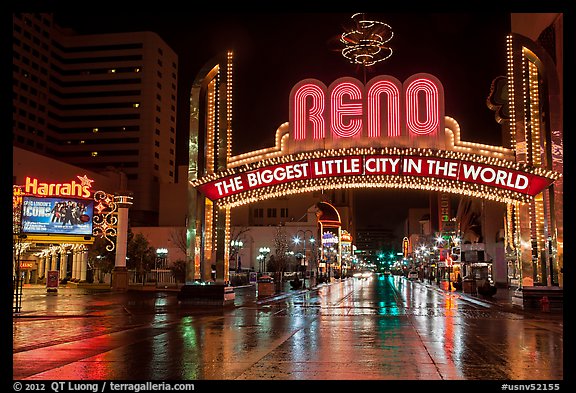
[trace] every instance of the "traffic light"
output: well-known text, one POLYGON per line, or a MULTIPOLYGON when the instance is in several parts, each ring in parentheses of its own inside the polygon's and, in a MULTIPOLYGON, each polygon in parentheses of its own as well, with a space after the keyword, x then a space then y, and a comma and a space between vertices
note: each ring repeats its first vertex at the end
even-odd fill
POLYGON ((452 247, 451 253, 451 257, 454 262, 460 262, 461 260, 461 248, 459 247, 452 247))

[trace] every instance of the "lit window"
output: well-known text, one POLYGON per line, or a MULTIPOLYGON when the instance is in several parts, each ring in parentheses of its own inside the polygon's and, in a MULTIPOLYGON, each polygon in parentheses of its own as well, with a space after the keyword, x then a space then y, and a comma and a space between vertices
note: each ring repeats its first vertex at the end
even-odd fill
POLYGON ((138 103, 134 103, 133 106, 134 108, 138 108, 140 104, 138 103))
POLYGON ((98 156, 98 152, 94 151, 95 152, 91 152, 91 156, 93 157, 97 157, 98 156))
POLYGON ((99 129, 97 128, 93 128, 92 131, 94 133, 98 133, 99 131, 99 129))

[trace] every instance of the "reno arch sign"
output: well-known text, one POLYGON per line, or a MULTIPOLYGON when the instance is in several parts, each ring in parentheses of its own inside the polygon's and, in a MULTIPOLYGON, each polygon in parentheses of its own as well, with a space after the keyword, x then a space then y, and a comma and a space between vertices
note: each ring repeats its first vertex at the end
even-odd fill
POLYGON ((389 75, 378 76, 369 81, 365 86, 355 78, 346 77, 336 80, 328 87, 316 79, 306 79, 295 85, 290 94, 290 128, 293 141, 306 144, 309 139, 318 146, 318 141, 323 140, 331 146, 371 146, 376 138, 380 145, 411 146, 430 146, 441 148, 444 125, 444 94, 442 85, 438 79, 430 74, 420 73, 407 78, 403 84, 397 79, 389 75))
POLYGON ((369 176, 385 175, 419 177, 424 177, 428 179, 451 180, 467 183, 495 187, 517 193, 534 196, 551 183, 547 178, 507 168, 501 168, 457 160, 430 157, 408 156, 372 155, 367 154, 359 156, 338 156, 326 158, 297 161, 284 164, 272 165, 235 175, 227 176, 200 186, 200 190, 211 200, 215 200, 268 186, 275 186, 298 181, 304 186, 305 181, 324 178, 339 178, 333 180, 344 182, 346 177, 353 177, 356 182, 363 181, 358 177, 365 177, 370 182, 369 176))
POLYGON ((459 129, 456 121, 444 115, 444 89, 439 80, 430 74, 420 73, 407 78, 403 83, 391 76, 377 76, 364 85, 356 79, 348 77, 337 79, 328 87, 317 79, 305 79, 296 84, 291 91, 289 101, 289 122, 277 129, 276 147, 229 158, 227 170, 210 174, 191 183, 209 199, 222 206, 234 206, 284 195, 339 187, 356 188, 376 187, 421 189, 448 192, 502 201, 529 201, 552 183, 559 175, 552 171, 516 163, 513 151, 502 147, 460 142, 459 129))

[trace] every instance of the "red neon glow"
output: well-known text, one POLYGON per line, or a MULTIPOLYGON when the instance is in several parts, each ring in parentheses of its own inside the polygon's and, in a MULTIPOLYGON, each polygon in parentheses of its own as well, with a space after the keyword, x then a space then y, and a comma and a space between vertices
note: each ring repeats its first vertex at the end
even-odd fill
POLYGON ((311 83, 302 85, 295 93, 293 101, 294 115, 293 135, 295 140, 302 140, 306 139, 307 124, 310 122, 312 127, 313 140, 321 139, 325 138, 325 123, 323 115, 325 104, 325 96, 324 91, 320 86, 311 83), (307 104, 308 98, 311 98, 312 106, 307 111, 307 104))
POLYGON ((333 89, 331 95, 331 130, 333 135, 344 138, 358 136, 362 129, 362 91, 358 86, 350 82, 343 82, 336 85, 333 89), (344 103, 343 96, 348 96, 352 102, 344 103), (346 117, 351 117, 346 123, 345 119, 346 117))
POLYGON ((292 89, 290 101, 290 121, 292 138, 296 141, 303 141, 311 136, 315 140, 327 138, 326 131, 328 129, 333 139, 346 138, 362 138, 371 139, 383 137, 396 138, 404 136, 439 136, 443 128, 444 116, 443 89, 441 83, 434 76, 422 73, 413 75, 402 84, 395 78, 384 75, 375 77, 365 86, 358 80, 346 77, 336 81, 328 88, 321 82, 315 79, 307 79, 302 81, 292 89), (329 98, 329 108, 324 108, 329 98), (329 110, 329 114, 324 113, 325 109, 329 110), (384 126, 387 132, 383 135, 384 126))
POLYGON ((406 122, 409 133, 417 135, 429 135, 437 132, 440 124, 439 113, 439 95, 438 88, 433 82, 428 79, 420 78, 411 82, 406 89, 406 122), (425 104, 424 122, 420 120, 422 116, 419 103, 421 93, 423 93, 425 104))
POLYGON ((380 99, 382 94, 386 94, 387 98, 387 128, 389 137, 396 137, 401 135, 400 122, 400 91, 397 85, 388 80, 380 80, 370 86, 367 96, 367 108, 368 114, 367 119, 368 137, 375 138, 381 136, 381 116, 380 99))

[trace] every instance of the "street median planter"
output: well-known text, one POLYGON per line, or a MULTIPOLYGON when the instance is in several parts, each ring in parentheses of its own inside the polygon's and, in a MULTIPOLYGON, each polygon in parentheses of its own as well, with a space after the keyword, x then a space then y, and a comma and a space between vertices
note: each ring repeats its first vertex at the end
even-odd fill
POLYGON ((183 286, 177 296, 178 299, 181 304, 200 305, 216 305, 225 306, 234 304, 235 296, 234 289, 233 287, 221 284, 188 284, 183 286))
POLYGON ((476 294, 477 292, 477 287, 475 278, 467 278, 465 277, 462 282, 462 291, 465 293, 476 294))
POLYGON ((267 275, 264 275, 257 279, 257 291, 258 297, 266 297, 271 296, 275 294, 275 285, 274 280, 272 277, 267 275))

